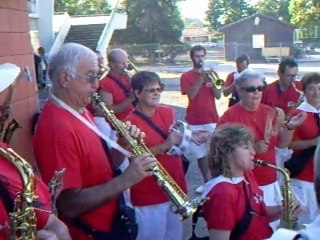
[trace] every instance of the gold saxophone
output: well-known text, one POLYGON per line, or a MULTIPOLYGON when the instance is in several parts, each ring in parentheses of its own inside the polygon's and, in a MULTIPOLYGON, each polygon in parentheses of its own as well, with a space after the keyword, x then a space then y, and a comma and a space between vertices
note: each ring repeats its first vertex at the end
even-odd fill
MULTIPOLYGON (((172 202, 176 208, 174 212, 180 215, 180 219, 184 220, 193 215, 197 209, 199 205, 203 204, 204 200, 203 198, 198 198, 188 202, 187 196, 165 169, 159 162, 151 169, 155 178, 160 186, 164 191, 172 202)), ((136 139, 132 137, 126 129, 125 123, 119 120, 115 115, 112 110, 108 109, 98 93, 93 93, 92 96, 94 103, 100 107, 105 115, 112 125, 126 140, 128 142, 132 152, 133 156, 137 156, 143 153, 149 153, 153 158, 154 156, 141 139, 136 139)))
POLYGON ((12 119, 7 125, 5 129, 5 127, 6 123, 9 118, 11 114, 11 104, 13 93, 13 91, 14 85, 10 85, 8 91, 8 95, 5 102, 3 106, 1 106, 0 128, 0 141, 4 142, 8 144, 10 143, 11 139, 13 134, 16 129, 20 128, 20 126, 16 120, 14 119, 12 119))
POLYGON ((288 229, 293 229, 293 230, 298 228, 298 221, 297 217, 293 215, 293 211, 295 206, 295 199, 292 191, 291 184, 290 174, 288 170, 285 168, 281 168, 271 164, 265 162, 265 161, 261 160, 257 159, 259 160, 253 160, 255 164, 272 168, 278 171, 282 174, 284 178, 284 182, 282 187, 283 203, 283 213, 282 217, 281 222, 282 227, 288 229))
POLYGON ((6 149, 0 147, 0 155, 6 159, 15 166, 19 173, 22 183, 22 191, 18 193, 14 202, 14 208, 13 212, 9 213, 9 235, 8 239, 13 240, 35 240, 37 235, 36 221, 36 217, 33 205, 33 201, 36 199, 35 190, 35 185, 34 174, 31 165, 25 160, 10 148, 6 149))

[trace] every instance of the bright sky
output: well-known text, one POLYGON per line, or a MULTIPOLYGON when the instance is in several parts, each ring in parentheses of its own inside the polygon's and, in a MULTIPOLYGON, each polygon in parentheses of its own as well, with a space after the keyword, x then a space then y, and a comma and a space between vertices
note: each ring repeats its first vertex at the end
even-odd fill
MULTIPOLYGON (((184 18, 197 18, 203 21, 205 17, 205 12, 207 11, 208 7, 209 0, 185 0, 180 2, 179 1, 178 5, 180 9, 181 13, 184 18)), ((110 4, 113 5, 118 1, 116 0, 109 0, 110 4)), ((258 1, 256 0, 248 0, 248 2, 254 3, 258 1)))

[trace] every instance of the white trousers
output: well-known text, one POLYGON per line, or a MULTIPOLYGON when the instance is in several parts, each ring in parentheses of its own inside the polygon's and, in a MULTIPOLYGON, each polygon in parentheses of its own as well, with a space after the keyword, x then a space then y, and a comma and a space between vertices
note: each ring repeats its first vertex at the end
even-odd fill
MULTIPOLYGON (((208 141, 200 145, 198 145, 193 142, 191 142, 188 148, 184 154, 188 159, 199 159, 204 157, 207 153, 209 148, 210 143, 210 139, 209 137, 208 141)), ((188 128, 192 131, 200 130, 204 130, 209 132, 209 134, 212 134, 216 126, 216 123, 209 123, 211 124, 197 125, 188 125, 188 128)))
POLYGON ((173 213, 170 208, 172 204, 171 202, 166 202, 166 203, 148 206, 144 206, 140 207, 136 206, 135 208, 137 221, 139 225, 139 230, 137 240, 182 240, 182 223, 179 218, 179 215, 173 213))
MULTIPOLYGON (((278 181, 275 182, 267 185, 261 186, 259 186, 263 192, 264 196, 264 201, 267 207, 268 206, 274 206, 282 204, 282 200, 283 200, 280 188, 278 181)), ((280 220, 277 220, 270 223, 270 227, 275 231, 279 226, 280 222, 280 220)))
MULTIPOLYGON (((319 213, 319 211, 316 198, 316 194, 314 190, 314 185, 313 183, 300 180, 296 179, 292 179, 291 181, 292 189, 293 192, 296 197, 300 203, 303 209, 304 210, 300 213, 298 215, 299 222, 302 224, 308 224, 315 220, 315 219, 319 213)), ((320 240, 320 235, 319 238, 320 240)))

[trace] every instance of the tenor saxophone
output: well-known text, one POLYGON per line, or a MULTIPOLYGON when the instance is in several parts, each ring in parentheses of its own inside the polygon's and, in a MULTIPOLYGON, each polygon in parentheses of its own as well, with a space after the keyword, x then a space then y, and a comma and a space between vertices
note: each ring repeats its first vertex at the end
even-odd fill
MULTIPOLYGON (((159 160, 156 165, 151 169, 156 180, 160 187, 162 188, 173 204, 175 208, 173 213, 179 214, 182 221, 193 215, 196 211, 199 205, 203 204, 204 200, 203 198, 197 198, 193 200, 189 201, 186 195, 183 191, 160 163, 159 160)), ((119 120, 115 115, 112 110, 108 109, 98 93, 93 93, 92 96, 94 103, 100 107, 106 117, 112 125, 122 136, 128 143, 131 150, 133 156, 137 156, 143 153, 149 153, 153 158, 154 156, 141 139, 137 139, 132 137, 127 130, 125 123, 119 120)))
POLYGON ((9 213, 9 240, 35 240, 37 234, 36 221, 36 217, 33 205, 32 204, 36 197, 35 192, 35 185, 34 174, 31 165, 25 160, 11 149, 9 147, 8 149, 0 148, 0 155, 6 159, 15 166, 19 173, 22 183, 22 191, 18 193, 14 201, 14 207, 13 212, 9 213))
POLYGON ((293 211, 295 206, 295 200, 292 189, 291 184, 290 174, 288 170, 285 168, 281 168, 276 166, 272 164, 266 163, 265 161, 261 160, 257 159, 259 160, 254 160, 254 163, 261 166, 265 166, 271 168, 272 168, 278 171, 282 174, 284 178, 284 182, 282 187, 283 203, 283 212, 281 222, 283 228, 291 229, 294 230, 298 228, 298 221, 297 217, 293 215, 293 211))

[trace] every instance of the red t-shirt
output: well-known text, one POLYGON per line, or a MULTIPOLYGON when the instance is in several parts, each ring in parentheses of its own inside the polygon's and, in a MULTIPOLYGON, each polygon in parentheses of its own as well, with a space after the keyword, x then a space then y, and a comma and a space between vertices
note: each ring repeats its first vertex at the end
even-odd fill
MULTIPOLYGON (((256 142, 264 139, 264 135, 266 126, 266 116, 274 110, 272 108, 263 104, 260 104, 257 110, 253 112, 252 111, 248 111, 241 106, 239 102, 237 104, 228 109, 220 118, 218 124, 219 125, 226 123, 238 123, 242 124, 252 130, 255 139, 253 140, 256 142)), ((272 183, 276 180, 277 171, 271 168, 256 166, 253 171, 258 183, 260 186, 265 185, 272 183)), ((263 160, 271 164, 275 164, 275 148, 277 144, 278 140, 278 136, 271 136, 268 150, 264 153, 255 155, 255 158, 263 160)))
MULTIPOLYGON (((305 140, 312 139, 316 138, 319 134, 319 128, 317 122, 318 121, 315 115, 317 113, 307 112, 307 118, 303 123, 303 124, 296 128, 294 132, 294 134, 293 141, 298 140, 305 140)), ((300 174, 295 178, 313 183, 314 182, 313 173, 314 164, 313 163, 314 161, 312 157, 304 167, 300 174)), ((295 149, 294 154, 300 154, 302 150, 296 150, 295 149)), ((293 114, 295 115, 303 111, 299 110, 295 110, 297 111, 293 114)))
MULTIPOLYGON (((189 99, 186 115, 186 120, 188 124, 195 125, 199 125, 211 123, 216 123, 219 117, 216 108, 215 98, 212 90, 212 86, 206 85, 206 83, 203 83, 198 93, 193 99, 189 99)), ((184 96, 188 91, 198 79, 200 75, 198 72, 191 70, 181 75, 180 83, 181 87, 181 92, 184 96)))
MULTIPOLYGON (((267 85, 266 89, 263 92, 262 98, 261 102, 272 107, 278 107, 282 109, 285 113, 288 113, 294 106, 294 104, 298 102, 300 97, 300 93, 296 91, 293 87, 291 87, 282 92, 280 89, 279 84, 279 80, 267 85)), ((299 81, 294 81, 295 85, 296 85, 297 89, 301 90, 301 82, 299 81)))
MULTIPOLYGON (((75 118, 72 114, 50 102, 48 102, 40 116, 34 138, 34 151, 37 162, 43 178, 44 182, 48 183, 55 170, 66 168, 65 174, 63 178, 64 184, 64 190, 91 187, 104 183, 112 179, 113 173, 99 137, 79 120, 75 118)), ((92 210, 80 216, 81 220, 97 230, 104 231, 108 231, 111 229, 115 215, 117 211, 117 204, 116 197, 98 208, 92 210)), ((74 239, 90 239, 87 235, 77 228, 72 226, 71 222, 65 221, 69 225, 71 234, 74 239)), ((86 115, 90 120, 92 116, 88 112, 86 115)), ((60 213, 62 217, 64 213, 60 213)))
MULTIPOLYGON (((209 199, 205 202, 203 207, 204 217, 207 223, 208 229, 213 229, 227 231, 232 231, 235 227, 237 222, 240 221, 245 213, 246 205, 246 197, 243 185, 243 180, 238 183, 221 182, 214 186, 208 195, 209 199)), ((238 240, 260 240, 268 238, 272 235, 272 230, 269 225, 269 219, 266 215, 265 210, 265 205, 263 201, 263 195, 262 191, 258 186, 254 176, 250 172, 245 175, 246 183, 248 197, 251 207, 254 212, 250 225, 244 233, 238 240)))
MULTIPOLYGON (((234 80, 234 76, 235 72, 233 72, 229 74, 228 75, 225 82, 224 87, 228 87, 233 84, 234 80)), ((232 93, 232 97, 233 96, 236 94, 236 90, 234 89, 232 93)))
MULTIPOLYGON (((167 196, 156 181, 154 177, 148 177, 143 180, 139 183, 135 185, 131 188, 131 198, 133 204, 137 206, 142 206, 158 204, 166 202, 169 200, 167 196)), ((181 158, 176 156, 171 156, 166 154, 156 155, 157 159, 166 170, 180 187, 181 187, 183 191, 186 191, 186 185, 184 177, 182 162, 181 158)), ((165 141, 148 123, 140 117, 133 113, 129 114, 127 119, 133 124, 139 127, 146 135, 144 140, 147 147, 152 147, 162 143, 165 141)), ((155 114, 150 118, 156 125, 166 133, 168 133, 170 127, 174 122, 174 115, 172 109, 168 107, 162 106, 158 106, 156 109, 155 114)))
MULTIPOLYGON (((22 183, 21 178, 18 171, 16 167, 10 163, 6 158, 0 157, 0 163, 1 167, 0 180, 3 186, 7 189, 11 196, 12 201, 16 200, 17 193, 22 191, 22 183)), ((34 201, 34 207, 36 207, 46 211, 51 211, 51 197, 49 193, 48 187, 37 177, 35 177, 35 194, 37 197, 34 201)), ((47 223, 49 217, 49 213, 41 211, 35 209, 37 225, 37 229, 43 229, 47 223)), ((9 221, 8 217, 3 200, 2 198, 0 201, 0 225, 3 226, 7 225, 8 221, 9 221)), ((8 228, 0 229, 0 239, 8 239, 8 228)), ((0 145, 3 148, 7 148, 1 142, 0 145)))
MULTIPOLYGON (((126 95, 129 94, 132 90, 132 89, 130 81, 127 76, 123 75, 114 75, 109 73, 107 76, 99 81, 99 87, 103 90, 113 95, 113 105, 119 104, 125 100, 128 96, 126 95), (116 82, 117 81, 122 83, 119 84, 121 84, 125 87, 126 91, 119 86, 116 82)), ((116 115, 120 120, 124 120, 129 113, 133 110, 133 106, 131 103, 125 110, 121 112, 116 114, 116 115)))

